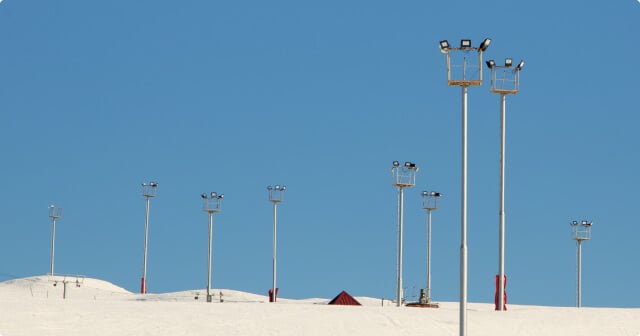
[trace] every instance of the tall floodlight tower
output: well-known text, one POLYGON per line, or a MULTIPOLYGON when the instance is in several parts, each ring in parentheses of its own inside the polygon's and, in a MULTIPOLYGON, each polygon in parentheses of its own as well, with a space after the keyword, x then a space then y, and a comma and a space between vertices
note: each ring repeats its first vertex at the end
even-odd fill
POLYGON ((497 65, 493 59, 486 62, 486 63, 491 72, 491 93, 500 94, 501 107, 500 146, 500 163, 499 208, 499 250, 498 285, 496 305, 496 310, 501 311, 505 311, 505 264, 504 260, 505 250, 505 173, 506 131, 506 96, 509 94, 517 94, 519 90, 519 84, 520 72, 525 64, 522 60, 517 66, 513 67, 513 60, 506 57, 504 65, 497 65))
POLYGON ((576 241, 577 247, 577 280, 576 307, 581 308, 581 245, 583 241, 590 240, 590 231, 592 226, 592 222, 584 220, 580 222, 574 220, 571 222, 572 232, 572 239, 576 241))
POLYGON ((156 197, 156 192, 158 185, 156 182, 148 182, 142 183, 142 193, 145 198, 146 202, 145 220, 144 229, 144 242, 143 265, 143 269, 141 281, 141 285, 140 294, 147 294, 147 279, 146 275, 147 271, 147 263, 148 241, 149 216, 150 206, 150 199, 156 197))
POLYGON ((272 257, 272 270, 273 268, 272 286, 269 295, 270 302, 276 302, 277 296, 276 278, 276 274, 277 266, 276 268, 277 244, 276 246, 277 238, 277 204, 283 201, 284 191, 286 190, 286 186, 274 185, 276 186, 268 186, 267 188, 269 195, 269 201, 273 203, 273 224, 272 257))
POLYGON ((469 86, 480 86, 482 83, 482 57, 483 53, 489 46, 491 39, 487 38, 477 47, 472 47, 471 40, 465 39, 461 40, 459 48, 451 47, 446 39, 439 42, 439 46, 442 53, 446 54, 447 70, 447 78, 449 86, 460 86, 462 90, 462 151, 461 194, 461 236, 460 259, 460 321, 459 332, 460 336, 466 336, 467 278, 467 162, 467 92, 469 86), (477 64, 474 58, 471 63, 467 63, 467 58, 472 53, 477 55, 477 64))
POLYGON ((207 283, 207 289, 206 298, 207 302, 212 302, 211 285, 212 256, 212 236, 213 218, 213 214, 220 212, 221 208, 221 202, 224 197, 224 194, 218 194, 215 192, 211 192, 210 194, 204 193, 200 195, 203 200, 203 211, 208 213, 208 260, 207 283))
POLYGON ((54 274, 55 244, 56 226, 56 220, 62 217, 62 208, 57 207, 54 205, 49 205, 49 216, 51 220, 51 248, 50 259, 51 257, 50 264, 50 275, 53 276, 54 274))
MULTIPOLYGON (((431 224, 432 223, 431 216, 431 212, 438 209, 438 203, 439 199, 442 195, 441 193, 433 191, 423 191, 422 194, 423 209, 427 210, 427 259, 426 278, 427 276, 426 285, 426 295, 424 304, 432 305, 431 298, 431 239, 432 235, 431 224)), ((433 306, 437 307, 437 304, 433 306)))
POLYGON ((414 186, 418 168, 414 163, 406 162, 402 167, 398 161, 393 161, 392 167, 391 169, 394 186, 398 187, 398 229, 397 252, 397 280, 396 303, 397 307, 401 306, 403 301, 402 282, 402 275, 403 231, 403 196, 404 188, 414 186))

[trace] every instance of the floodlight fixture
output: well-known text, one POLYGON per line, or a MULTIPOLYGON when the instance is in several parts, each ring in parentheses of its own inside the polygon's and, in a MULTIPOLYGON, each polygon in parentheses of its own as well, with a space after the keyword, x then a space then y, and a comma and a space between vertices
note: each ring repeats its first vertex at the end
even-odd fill
POLYGON ((505 67, 509 68, 510 67, 513 65, 513 61, 512 58, 506 58, 505 61, 505 67))
POLYGON ((448 42, 447 40, 443 40, 439 42, 441 52, 446 53, 448 52, 450 47, 448 42))
POLYGON ((394 167, 398 167, 399 166, 399 162, 397 161, 393 161, 393 165, 394 167))
POLYGON ((202 193, 201 196, 201 198, 206 199, 207 198, 207 194, 206 193, 202 193))
POLYGON ((487 49, 491 42, 491 39, 486 37, 480 45, 478 49, 483 52, 487 49))
POLYGON ((525 62, 523 61, 525 60, 521 60, 517 66, 516 65, 516 70, 520 71, 523 67, 525 62))
POLYGON ((488 60, 490 61, 486 61, 487 66, 489 69, 493 69, 495 66, 495 61, 493 60, 488 60))
POLYGON ((469 39, 462 39, 460 43, 460 48, 464 49, 471 48, 471 40, 469 39))

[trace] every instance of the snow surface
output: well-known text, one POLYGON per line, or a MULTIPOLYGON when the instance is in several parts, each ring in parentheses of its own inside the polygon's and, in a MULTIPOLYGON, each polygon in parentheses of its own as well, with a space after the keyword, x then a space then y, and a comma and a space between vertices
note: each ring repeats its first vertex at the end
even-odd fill
MULTIPOLYGON (((215 289, 214 303, 205 303, 205 289, 163 294, 136 294, 105 281, 73 276, 37 276, 0 282, 0 336, 71 335, 458 335, 458 302, 444 302, 439 309, 396 307, 390 302, 375 298, 355 297, 363 306, 326 306, 332 298, 297 300, 280 299, 274 304, 269 303, 266 296, 225 289, 215 289), (62 297, 66 281, 66 300, 62 297)), ((495 312, 492 304, 470 303, 468 307, 468 336, 533 335, 640 336, 640 309, 551 307, 508 305, 508 312, 495 312)))

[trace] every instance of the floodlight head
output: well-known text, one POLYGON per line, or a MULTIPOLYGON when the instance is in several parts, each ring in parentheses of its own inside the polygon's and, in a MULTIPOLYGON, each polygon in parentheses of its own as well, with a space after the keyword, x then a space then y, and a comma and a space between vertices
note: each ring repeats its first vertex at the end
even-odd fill
POLYGON ((443 40, 439 42, 440 50, 443 53, 448 53, 450 47, 448 42, 447 40, 443 40))
POLYGON ((408 168, 409 166, 410 168, 411 164, 410 162, 406 162, 405 161, 404 166, 408 168))
POLYGON ((217 198, 219 199, 223 199, 224 198, 224 194, 220 194, 220 196, 219 194, 217 198))
POLYGON ((285 191, 286 190, 286 186, 281 186, 281 191, 285 191))
POLYGON ((488 47, 491 42, 491 39, 489 38, 485 38, 482 43, 481 43, 479 47, 479 51, 484 52, 488 47))
POLYGON ((495 66, 495 61, 493 60, 488 60, 490 61, 486 61, 486 63, 489 69, 493 69, 495 66))
POLYGON ((441 193, 433 191, 432 190, 431 195, 435 197, 440 197, 441 195, 441 193))
POLYGON ((273 190, 273 188, 270 184, 267 188, 268 191, 269 189, 269 191, 273 190))
POLYGON ((506 58, 505 61, 505 67, 509 68, 510 67, 513 65, 513 60, 510 58, 506 58))
POLYGON ((217 193, 215 192, 211 192, 211 198, 217 198, 217 193))
POLYGON ((517 66, 516 65, 516 70, 520 71, 523 67, 525 62, 523 61, 525 60, 521 60, 517 66))
POLYGON ((575 220, 571 222, 571 225, 576 226, 578 225, 578 221, 575 221, 575 220))
POLYGON ((399 165, 399 161, 393 161, 393 165, 394 167, 398 167, 399 165))
POLYGON ((471 40, 469 39, 462 39, 460 45, 461 48, 466 49, 471 48, 471 40))
POLYGON ((427 191, 422 191, 422 195, 425 196, 426 196, 430 193, 427 191))
POLYGON ((159 185, 155 182, 151 182, 148 184, 152 187, 154 187, 154 188, 158 186, 159 185))
POLYGON ((50 205, 49 208, 51 209, 55 208, 55 205, 50 205))
POLYGON ((278 191, 281 189, 280 185, 275 185, 275 190, 279 190, 278 191))
POLYGON ((206 193, 202 193, 201 196, 201 198, 206 199, 207 198, 207 194, 206 193))
POLYGON ((142 188, 143 187, 147 186, 147 184, 145 183, 141 183, 142 188))

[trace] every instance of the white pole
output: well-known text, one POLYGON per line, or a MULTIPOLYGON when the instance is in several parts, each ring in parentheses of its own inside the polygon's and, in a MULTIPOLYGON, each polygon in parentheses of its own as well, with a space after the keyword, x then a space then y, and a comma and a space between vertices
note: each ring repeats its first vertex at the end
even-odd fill
POLYGON ((403 187, 399 185, 398 190, 398 249, 397 272, 397 291, 396 295, 397 301, 396 306, 399 307, 402 305, 402 301, 403 297, 402 292, 402 278, 403 240, 403 187))
POLYGON ((577 294, 576 307, 580 308, 581 306, 581 240, 577 240, 577 294))
POLYGON ((276 237, 277 231, 277 202, 273 202, 273 245, 272 243, 273 249, 273 271, 272 294, 272 302, 276 302, 276 275, 277 245, 277 241, 276 237))
POLYGON ((504 311, 504 290, 505 264, 504 260, 505 256, 505 176, 506 132, 506 94, 501 94, 501 120, 500 153, 500 172, 499 219, 499 261, 498 284, 498 311, 504 311))
POLYGON ((428 304, 431 300, 431 276, 430 278, 431 272, 431 210, 427 209, 428 216, 427 227, 427 277, 426 298, 428 304))
POLYGON ((53 276, 54 274, 54 267, 55 247, 55 240, 56 226, 56 222, 55 217, 52 217, 52 227, 51 246, 51 254, 50 271, 50 275, 53 276))
POLYGON ((209 210, 208 236, 208 263, 207 286, 207 302, 212 302, 211 287, 211 279, 212 257, 212 236, 213 216, 213 212, 209 210))
POLYGON ((143 271, 141 283, 141 294, 147 294, 146 272, 147 274, 147 262, 148 240, 149 214, 150 206, 150 198, 147 196, 145 196, 146 200, 145 222, 144 229, 144 242, 143 265, 143 271))
POLYGON ((460 336, 466 336, 467 294, 467 207, 467 95, 468 87, 462 84, 462 155, 461 198, 461 236, 460 259, 460 302, 459 309, 460 319, 459 332, 460 336))

